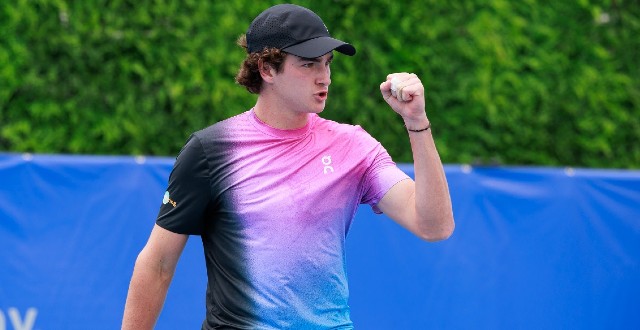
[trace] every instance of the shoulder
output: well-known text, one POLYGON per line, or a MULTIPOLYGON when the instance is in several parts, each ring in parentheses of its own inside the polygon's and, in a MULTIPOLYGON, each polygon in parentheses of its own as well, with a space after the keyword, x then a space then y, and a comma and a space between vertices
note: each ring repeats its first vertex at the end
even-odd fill
POLYGON ((314 134, 320 134, 321 138, 328 140, 337 147, 347 148, 353 150, 360 150, 364 154, 383 148, 382 147, 381 143, 371 135, 362 127, 360 125, 346 124, 318 117, 318 118, 314 126, 314 134))
POLYGON ((321 133, 324 132, 330 132, 341 137, 346 137, 348 136, 352 138, 375 139, 363 128, 359 125, 355 125, 351 124, 341 123, 331 120, 317 117, 314 124, 314 130, 321 133))
POLYGON ((237 129, 241 129, 244 124, 245 126, 248 122, 248 116, 250 115, 250 111, 246 111, 234 116, 215 123, 207 127, 193 133, 196 137, 200 138, 211 137, 219 136, 237 129))

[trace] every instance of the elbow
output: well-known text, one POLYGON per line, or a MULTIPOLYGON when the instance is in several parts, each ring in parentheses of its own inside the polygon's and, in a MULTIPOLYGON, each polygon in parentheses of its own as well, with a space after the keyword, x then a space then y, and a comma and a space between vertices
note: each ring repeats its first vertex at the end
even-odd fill
POLYGON ((430 233, 426 234, 420 236, 420 238, 428 242, 432 243, 446 240, 453 234, 453 230, 449 230, 447 231, 443 231, 434 233, 430 233))
POLYGON ((432 243, 446 240, 453 234, 453 230, 434 234, 424 235, 421 238, 426 241, 432 243))
POLYGON ((437 242, 441 241, 446 240, 453 234, 455 227, 455 223, 452 215, 441 218, 438 222, 441 225, 434 226, 421 230, 418 236, 423 240, 430 242, 437 242))
POLYGON ((138 256, 135 262, 134 268, 134 272, 139 271, 143 273, 150 274, 154 277, 153 278, 168 286, 172 280, 175 270, 175 264, 167 262, 166 260, 159 256, 151 254, 147 249, 143 249, 138 256))

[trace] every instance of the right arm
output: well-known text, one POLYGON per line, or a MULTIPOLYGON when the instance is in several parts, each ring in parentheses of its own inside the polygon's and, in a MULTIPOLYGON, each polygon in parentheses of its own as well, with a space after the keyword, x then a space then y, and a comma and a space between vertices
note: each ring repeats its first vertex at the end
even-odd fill
POLYGON ((178 261, 188 239, 188 235, 174 233, 161 227, 156 224, 153 229, 146 245, 137 257, 127 296, 122 325, 122 329, 153 329, 161 311, 178 261))

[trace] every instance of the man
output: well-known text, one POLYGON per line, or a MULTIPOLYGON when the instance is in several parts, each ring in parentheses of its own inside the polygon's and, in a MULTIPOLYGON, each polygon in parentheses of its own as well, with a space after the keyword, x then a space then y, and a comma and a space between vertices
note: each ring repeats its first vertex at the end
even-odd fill
POLYGON ((424 88, 417 76, 409 73, 392 74, 379 86, 384 100, 403 118, 408 131, 415 164, 415 182, 397 168, 383 147, 360 127, 332 122, 319 117, 325 106, 331 81, 330 66, 334 51, 353 56, 356 48, 347 43, 331 38, 321 19, 310 10, 294 5, 277 5, 266 10, 255 19, 239 42, 249 52, 235 80, 259 97, 253 109, 194 133, 177 158, 158 218, 147 243, 137 259, 128 294, 123 322, 125 329, 149 329, 153 327, 161 310, 177 262, 189 235, 200 235, 204 246, 208 278, 206 319, 202 329, 351 329, 345 268, 345 238, 359 203, 369 203, 376 212, 383 212, 413 233, 428 241, 443 240, 451 235, 454 225, 446 178, 430 130, 430 124, 425 111, 424 88))

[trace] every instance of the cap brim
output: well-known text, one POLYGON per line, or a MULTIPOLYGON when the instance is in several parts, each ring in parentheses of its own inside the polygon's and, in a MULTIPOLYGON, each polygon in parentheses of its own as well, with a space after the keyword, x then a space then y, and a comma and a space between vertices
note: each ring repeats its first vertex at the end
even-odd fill
POLYGON ((335 50, 348 56, 352 56, 356 53, 356 49, 351 45, 342 41, 329 37, 319 37, 302 42, 282 49, 282 51, 301 57, 310 58, 316 58, 335 50))

